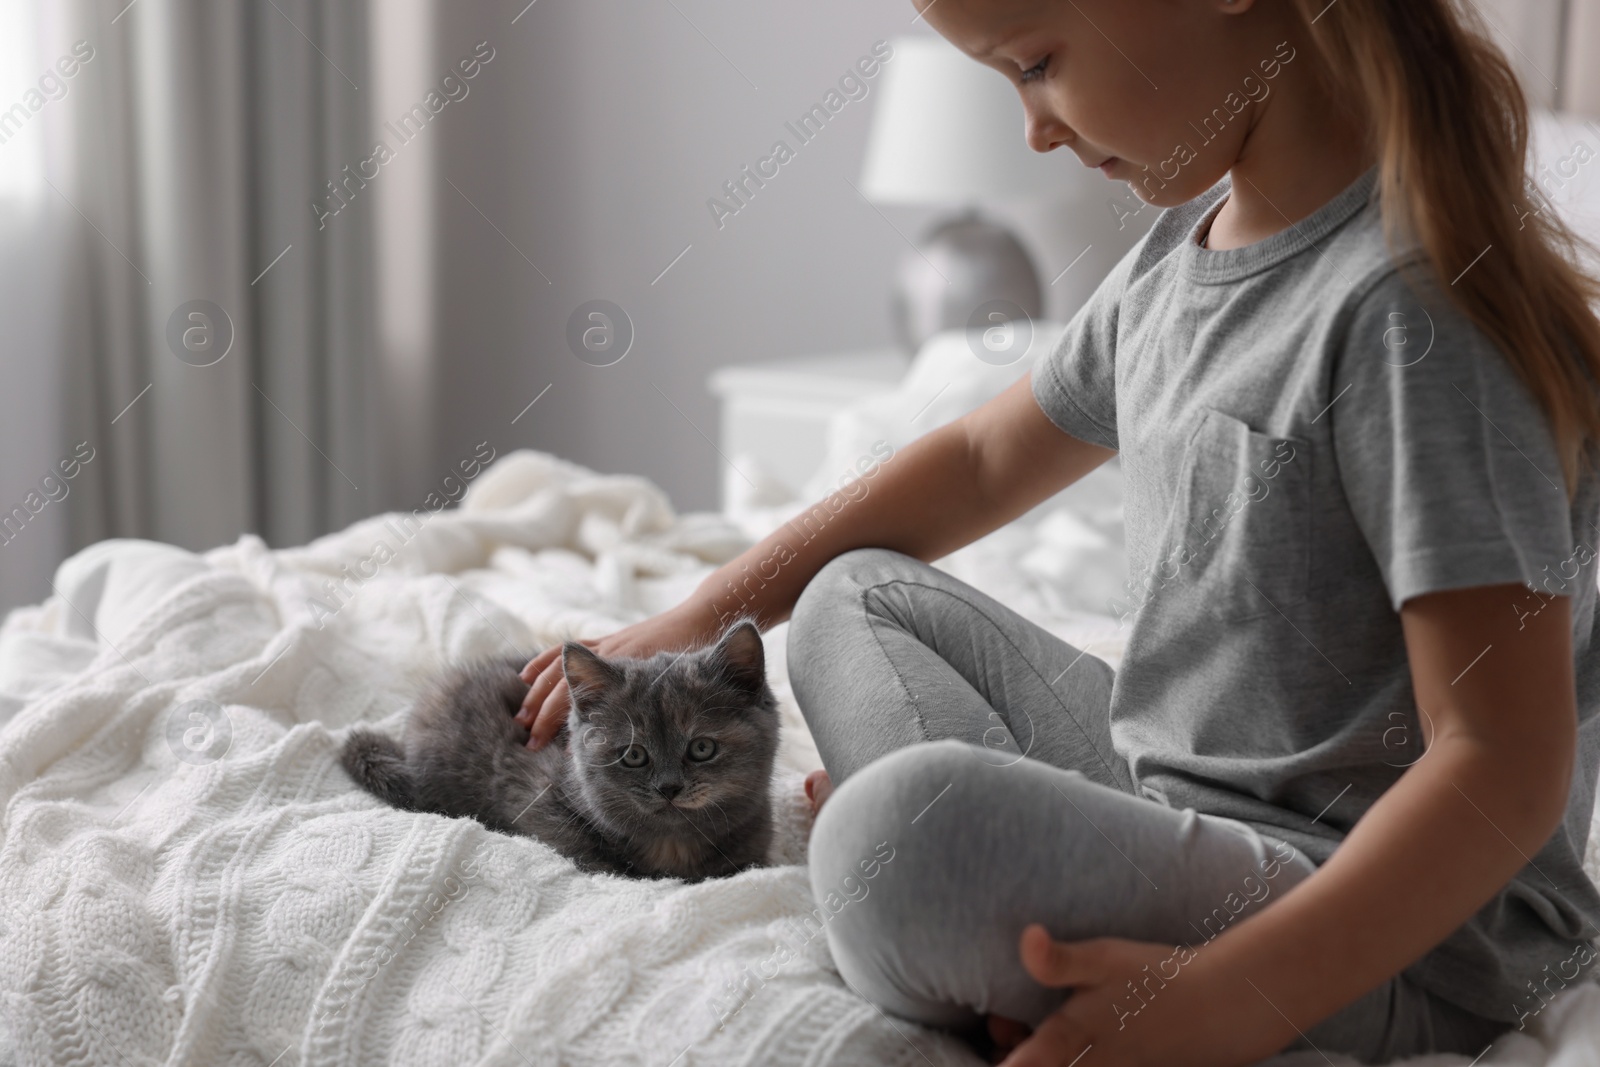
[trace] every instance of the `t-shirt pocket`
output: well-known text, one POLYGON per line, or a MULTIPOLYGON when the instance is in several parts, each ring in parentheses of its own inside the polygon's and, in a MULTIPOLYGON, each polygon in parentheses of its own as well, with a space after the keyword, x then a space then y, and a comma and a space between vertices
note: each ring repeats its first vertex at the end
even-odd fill
POLYGON ((1187 449, 1161 564, 1188 595, 1182 598, 1204 615, 1234 621, 1276 614, 1305 601, 1309 584, 1311 523, 1311 451, 1305 439, 1259 433, 1237 418, 1207 407, 1187 449))

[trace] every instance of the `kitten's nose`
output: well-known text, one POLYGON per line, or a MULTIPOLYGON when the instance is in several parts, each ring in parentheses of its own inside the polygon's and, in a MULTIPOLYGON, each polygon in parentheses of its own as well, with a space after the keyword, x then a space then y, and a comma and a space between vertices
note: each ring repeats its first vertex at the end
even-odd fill
POLYGON ((681 783, 668 783, 658 786, 658 790, 666 799, 671 800, 682 792, 683 786, 681 783))

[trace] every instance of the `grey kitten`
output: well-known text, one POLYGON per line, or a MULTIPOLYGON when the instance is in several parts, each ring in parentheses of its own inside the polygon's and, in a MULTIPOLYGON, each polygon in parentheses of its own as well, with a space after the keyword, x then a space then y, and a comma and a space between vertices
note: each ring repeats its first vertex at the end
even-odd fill
POLYGON ((426 693, 406 725, 404 744, 368 730, 351 731, 339 761, 359 785, 396 808, 475 818, 495 831, 537 837, 584 869, 638 877, 676 877, 696 882, 764 863, 773 830, 769 788, 778 741, 779 714, 765 679, 762 639, 754 623, 739 621, 716 644, 696 652, 607 661, 575 641, 563 645, 562 666, 572 697, 572 712, 549 744, 534 752, 524 747, 530 732, 513 721, 528 688, 517 676, 528 657, 482 661, 451 670, 426 693))

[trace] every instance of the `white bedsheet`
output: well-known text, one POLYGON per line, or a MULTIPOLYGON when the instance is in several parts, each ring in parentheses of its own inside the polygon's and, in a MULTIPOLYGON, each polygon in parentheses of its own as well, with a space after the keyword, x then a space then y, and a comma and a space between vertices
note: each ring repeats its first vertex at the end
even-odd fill
MULTIPOLYGON (((412 534, 379 517, 299 549, 271 552, 253 537, 200 556, 140 541, 103 542, 66 562, 55 576, 56 596, 6 618, 0 647, 0 1063, 168 1064, 455 1063, 685 1067, 696 1064, 977 1064, 954 1040, 885 1016, 851 993, 831 970, 825 940, 798 923, 813 906, 803 865, 781 865, 694 887, 581 875, 539 842, 495 836, 468 821, 393 812, 353 788, 333 760, 342 731, 357 721, 398 726, 414 686, 452 659, 604 632, 673 602, 746 541, 717 516, 675 516, 658 490, 639 479, 600 476, 538 453, 513 453, 478 478, 460 509, 438 513, 412 534), (331 596, 324 584, 345 576, 345 595, 331 596)), ((1524 1035, 1509 1035, 1479 1063, 1575 1067, 1600 1058, 1600 987, 1566 992, 1524 1035)), ((817 761, 782 681, 782 631, 767 641, 787 720, 779 764, 785 823, 777 858, 799 859, 798 775, 817 761)))

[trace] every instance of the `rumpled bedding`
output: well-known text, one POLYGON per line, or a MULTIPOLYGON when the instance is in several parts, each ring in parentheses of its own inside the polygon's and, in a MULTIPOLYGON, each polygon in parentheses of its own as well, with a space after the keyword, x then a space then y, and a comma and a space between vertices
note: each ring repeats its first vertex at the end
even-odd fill
POLYGON ((471 821, 392 811, 356 789, 334 762, 343 730, 360 721, 397 729, 417 685, 450 661, 606 632, 677 600, 713 566, 748 543, 733 526, 712 516, 676 517, 658 489, 637 478, 599 476, 549 456, 527 452, 505 456, 469 488, 460 508, 374 518, 301 548, 271 552, 254 536, 201 555, 147 542, 105 541, 66 561, 45 604, 12 613, 0 635, 0 991, 0 1062, 24 1064, 327 1064, 686 1065, 971 1064, 975 1058, 954 1040, 888 1017, 850 992, 832 970, 802 859, 806 826, 799 775, 817 761, 789 700, 777 781, 780 827, 773 866, 697 886, 583 874, 540 842, 492 834, 471 821))

